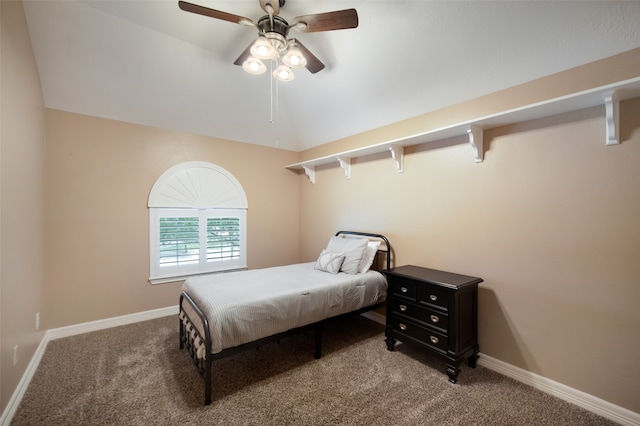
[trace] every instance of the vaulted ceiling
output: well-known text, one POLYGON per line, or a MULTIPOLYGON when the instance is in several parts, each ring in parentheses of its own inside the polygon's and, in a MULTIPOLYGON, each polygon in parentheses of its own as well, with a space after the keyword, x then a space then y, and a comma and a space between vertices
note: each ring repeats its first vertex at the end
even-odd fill
MULTIPOLYGON (((300 151, 626 51, 640 46, 640 1, 523 1, 287 0, 279 15, 290 21, 293 17, 355 7, 360 18, 356 29, 293 34, 327 66, 316 74, 297 69, 295 81, 276 84, 267 72, 255 77, 232 64, 257 35, 256 29, 179 10, 177 0, 86 1, 24 0, 24 7, 46 106, 50 108, 244 142, 300 151)), ((265 14, 257 0, 194 0, 190 2, 257 20, 265 14)))

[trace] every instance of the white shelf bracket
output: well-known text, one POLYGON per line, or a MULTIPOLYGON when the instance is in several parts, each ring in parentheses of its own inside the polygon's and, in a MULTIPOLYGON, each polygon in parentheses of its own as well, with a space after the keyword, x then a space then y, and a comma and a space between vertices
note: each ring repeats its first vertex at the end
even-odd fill
POLYGON ((315 184, 315 166, 303 166, 303 168, 311 183, 314 184, 315 184))
POLYGON ((345 175, 347 179, 350 179, 351 163, 351 158, 347 157, 338 157, 338 159, 340 166, 344 171, 345 175))
POLYGON ((467 132, 469 137, 469 141, 474 151, 475 162, 478 163, 483 162, 484 147, 483 146, 483 130, 476 126, 470 126, 467 132))
POLYGON ((403 173, 404 153, 404 147, 395 145, 391 145, 389 148, 392 158, 395 162, 396 163, 396 167, 399 173, 403 173))
POLYGON ((616 90, 608 93, 604 94, 605 107, 606 111, 606 145, 616 145, 620 143, 619 136, 619 102, 616 90))

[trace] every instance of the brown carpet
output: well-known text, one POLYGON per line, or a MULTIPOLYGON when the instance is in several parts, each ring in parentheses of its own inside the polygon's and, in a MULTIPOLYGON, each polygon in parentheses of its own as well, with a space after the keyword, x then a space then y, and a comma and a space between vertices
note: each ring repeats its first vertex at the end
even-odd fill
POLYGON ((448 382, 443 362, 400 342, 394 352, 387 352, 381 325, 362 317, 355 318, 331 325, 324 332, 323 358, 313 359, 313 334, 293 336, 281 342, 264 345, 258 350, 249 350, 214 362, 212 406, 203 406, 204 383, 187 353, 178 349, 178 318, 168 317, 51 341, 11 423, 17 425, 304 425, 611 425, 610 421, 480 366, 473 370, 464 364, 456 386, 448 382))

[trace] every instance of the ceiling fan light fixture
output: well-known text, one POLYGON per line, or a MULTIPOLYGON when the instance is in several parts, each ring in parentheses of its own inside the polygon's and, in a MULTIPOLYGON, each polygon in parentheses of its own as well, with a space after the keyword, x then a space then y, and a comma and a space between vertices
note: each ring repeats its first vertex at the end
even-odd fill
POLYGON ((280 65, 274 70, 273 75, 273 77, 280 81, 292 81, 295 77, 294 73, 293 72, 288 66, 284 65, 280 65))
POLYGON ((283 56, 282 61, 284 64, 291 68, 303 68, 308 64, 306 59, 298 47, 294 43, 287 51, 287 53, 283 56))
POLYGON ((266 65, 258 58, 251 56, 243 62, 242 66, 244 70, 248 73, 256 75, 263 74, 266 70, 266 65))
POLYGON ((260 35, 254 42, 250 49, 251 54, 255 57, 261 59, 272 59, 277 55, 277 51, 274 47, 267 39, 264 35, 260 35))

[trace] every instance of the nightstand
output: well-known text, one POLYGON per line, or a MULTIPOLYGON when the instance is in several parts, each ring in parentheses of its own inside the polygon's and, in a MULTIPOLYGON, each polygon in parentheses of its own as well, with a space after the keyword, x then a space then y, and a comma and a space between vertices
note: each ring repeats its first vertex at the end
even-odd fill
POLYGON ((409 265, 382 271, 387 276, 388 290, 386 308, 386 321, 385 340, 388 351, 393 351, 397 340, 407 343, 418 345, 446 361, 446 372, 450 382, 456 383, 459 372, 458 366, 466 359, 469 365, 475 369, 479 351, 477 331, 478 286, 483 280, 479 278, 415 266, 409 265))

